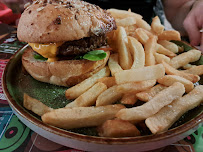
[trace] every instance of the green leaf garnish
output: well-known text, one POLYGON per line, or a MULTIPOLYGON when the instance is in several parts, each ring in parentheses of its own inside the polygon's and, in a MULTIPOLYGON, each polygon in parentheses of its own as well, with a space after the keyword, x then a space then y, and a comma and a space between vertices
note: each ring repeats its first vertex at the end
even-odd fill
POLYGON ((96 50, 88 52, 88 54, 97 55, 105 53, 105 51, 103 50, 96 50))
POLYGON ((91 51, 84 55, 83 58, 84 59, 92 61, 96 61, 104 59, 107 55, 105 51, 101 50, 93 50, 95 51, 91 51))
POLYGON ((46 58, 45 58, 42 56, 38 54, 34 54, 34 58, 38 60, 46 61, 48 59, 46 58))

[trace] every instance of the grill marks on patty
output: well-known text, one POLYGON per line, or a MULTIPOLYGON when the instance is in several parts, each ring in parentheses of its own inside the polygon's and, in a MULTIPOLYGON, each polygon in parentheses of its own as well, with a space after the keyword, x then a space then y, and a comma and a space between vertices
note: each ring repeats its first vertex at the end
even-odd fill
POLYGON ((64 43, 59 47, 58 48, 58 52, 57 56, 62 57, 66 56, 68 57, 73 56, 82 55, 90 51, 95 50, 95 49, 103 46, 106 45, 106 38, 105 33, 104 35, 88 37, 79 40, 69 41, 68 41, 64 43))

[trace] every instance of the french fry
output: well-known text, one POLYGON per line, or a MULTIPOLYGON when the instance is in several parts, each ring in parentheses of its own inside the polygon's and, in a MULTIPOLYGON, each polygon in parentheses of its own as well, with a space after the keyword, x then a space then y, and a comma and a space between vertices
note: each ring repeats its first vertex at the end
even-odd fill
POLYGON ((169 63, 170 62, 170 58, 163 54, 155 53, 154 56, 155 56, 155 60, 157 64, 161 64, 163 60, 164 61, 166 61, 164 62, 169 63))
POLYGON ((195 61, 199 60, 200 56, 201 56, 201 52, 198 50, 192 50, 182 53, 179 55, 171 59, 170 64, 171 66, 177 69, 191 62, 195 62, 195 61))
MULTIPOLYGON (((149 38, 150 37, 153 35, 150 36, 148 31, 148 35, 146 31, 146 30, 139 28, 138 27, 135 31, 137 39, 143 44, 146 44, 149 38)), ((169 50, 165 48, 161 45, 160 44, 156 44, 156 48, 157 52, 158 53, 166 55, 170 57, 172 57, 176 56, 176 54, 169 50)))
POLYGON ((194 108, 199 105, 203 102, 203 87, 201 84, 200 86, 196 86, 193 90, 184 96, 178 99, 173 101, 170 105, 164 107, 157 113, 150 117, 145 120, 145 122, 147 126, 151 131, 153 134, 165 131, 172 126, 172 124, 176 122, 184 113, 194 108))
POLYGON ((128 51, 127 44, 128 42, 127 35, 124 28, 122 27, 118 27, 117 30, 117 45, 119 46, 118 48, 119 62, 123 70, 124 69, 130 69, 132 65, 132 61, 133 63, 132 58, 130 52, 128 51))
POLYGON ((25 93, 24 94, 23 106, 27 109, 30 110, 36 114, 40 116, 41 116, 46 113, 52 111, 53 109, 47 106, 38 100, 33 98, 29 96, 25 93))
POLYGON ((119 64, 118 61, 118 54, 117 53, 115 54, 111 54, 108 62, 108 65, 111 72, 111 75, 113 76, 116 75, 114 74, 123 70, 119 64))
POLYGON ((124 97, 122 97, 120 102, 123 104, 129 105, 133 105, 137 102, 137 98, 135 93, 127 93, 122 96, 124 97))
POLYGON ((151 31, 151 26, 144 20, 140 18, 137 18, 136 21, 136 25, 140 28, 142 28, 148 31, 151 31))
POLYGON ((123 26, 123 27, 132 25, 136 24, 136 18, 132 17, 125 17, 127 18, 120 19, 116 19, 116 22, 117 26, 123 26))
POLYGON ((189 64, 184 65, 182 68, 186 70, 191 69, 189 68, 194 67, 198 65, 194 65, 187 63, 189 64))
POLYGON ((142 16, 140 15, 129 11, 116 9, 108 9, 107 12, 109 12, 116 20, 117 18, 120 19, 128 17, 135 17, 137 19, 142 19, 142 16))
POLYGON ((164 89, 167 88, 166 86, 159 84, 155 86, 142 92, 137 93, 136 95, 137 99, 138 99, 142 101, 146 102, 150 100, 158 93, 164 89))
POLYGON ((96 101, 96 106, 103 106, 112 104, 119 100, 122 96, 122 93, 116 91, 117 85, 114 86, 109 88, 99 95, 96 101))
POLYGON ((135 82, 148 80, 152 80, 157 79, 165 75, 165 70, 162 64, 158 64, 158 65, 149 66, 137 69, 124 70, 115 74, 116 83, 119 84, 131 82, 135 82))
POLYGON ((164 26, 162 25, 158 16, 157 16, 153 18, 152 21, 151 25, 153 32, 157 34, 157 35, 161 34, 164 30, 164 26))
POLYGON ((154 55, 156 51, 156 43, 157 45, 156 40, 156 38, 154 37, 150 37, 147 42, 147 43, 144 44, 145 54, 145 66, 150 66, 155 65, 156 61, 155 62, 155 57, 154 55))
POLYGON ((143 48, 141 43, 136 40, 135 38, 128 36, 128 43, 129 49, 133 57, 133 63, 131 69, 141 68, 144 67, 145 63, 145 55, 144 48, 143 48))
POLYGON ((78 97, 94 85, 97 81, 99 79, 103 77, 109 76, 110 75, 110 71, 108 67, 105 67, 98 72, 90 77, 86 79, 80 83, 66 90, 65 95, 67 99, 76 99, 78 97))
POLYGON ((199 76, 203 75, 203 65, 198 65, 200 66, 193 66, 190 68, 186 70, 183 70, 183 72, 188 73, 195 75, 199 75, 199 76))
POLYGON ((135 107, 126 109, 121 109, 116 115, 116 117, 120 119, 129 121, 133 123, 136 123, 142 121, 158 112, 160 109, 169 104, 174 100, 182 96, 185 92, 185 90, 184 85, 178 82, 176 82, 171 86, 161 91, 150 100, 144 104, 140 106, 135 107))
POLYGON ((72 102, 66 105, 66 108, 71 107, 86 107, 95 105, 97 97, 103 92, 107 89, 107 87, 104 83, 98 82, 85 92, 77 98, 72 102))
POLYGON ((138 28, 136 24, 133 25, 127 26, 126 25, 125 29, 128 36, 132 36, 132 37, 136 38, 136 35, 135 30, 138 28))
POLYGON ((161 40, 169 40, 167 41, 174 40, 179 40, 180 41, 181 40, 180 33, 177 31, 172 30, 170 31, 163 31, 159 36, 158 34, 158 39, 161 40))
POLYGON ((180 71, 174 68, 165 62, 163 60, 162 63, 164 66, 166 74, 171 75, 176 75, 184 78, 188 80, 189 80, 194 83, 199 81, 200 79, 201 78, 197 75, 192 74, 183 72, 184 71, 180 71))
POLYGON ((112 119, 114 118, 116 113, 120 110, 126 107, 122 106, 124 105, 115 104, 117 105, 112 105, 96 107, 82 107, 66 108, 62 108, 54 110, 53 110, 50 112, 46 113, 41 117, 43 122, 60 128, 69 129, 77 128, 86 127, 98 126, 102 124, 107 120, 112 119))
POLYGON ((127 121, 121 120, 107 120, 107 121, 103 123, 99 128, 98 126, 98 132, 99 136, 106 137, 117 137, 115 138, 122 137, 133 137, 138 136, 140 135, 140 131, 136 128, 136 126, 127 121))
POLYGON ((146 81, 134 82, 121 84, 117 86, 116 91, 120 93, 125 93, 123 94, 128 93, 136 93, 142 91, 143 91, 152 87, 156 84, 156 80, 148 80, 146 81))
POLYGON ((143 44, 147 43, 148 39, 151 37, 155 37, 157 39, 156 35, 154 35, 150 32, 142 28, 138 28, 135 30, 136 36, 136 38, 143 44))
POLYGON ((190 81, 182 77, 175 75, 165 75, 164 77, 160 78, 156 81, 159 81, 157 82, 166 86, 171 86, 173 83, 178 82, 182 83, 184 85, 186 93, 188 93, 192 90, 194 89, 194 84, 190 81))
POLYGON ((135 30, 136 34, 136 35, 139 41, 143 44, 144 44, 148 41, 149 37, 146 33, 142 28, 138 28, 135 30))
POLYGON ((156 45, 156 49, 157 51, 155 52, 162 54, 163 54, 170 57, 175 57, 176 55, 176 54, 169 50, 163 47, 162 45, 158 44, 156 45))
POLYGON ((176 44, 166 40, 158 40, 158 43, 161 45, 165 48, 169 50, 174 53, 178 53, 179 51, 178 46, 176 44))
POLYGON ((115 77, 103 77, 105 78, 101 78, 98 80, 96 81, 104 83, 107 87, 108 88, 112 87, 112 86, 116 85, 115 77))

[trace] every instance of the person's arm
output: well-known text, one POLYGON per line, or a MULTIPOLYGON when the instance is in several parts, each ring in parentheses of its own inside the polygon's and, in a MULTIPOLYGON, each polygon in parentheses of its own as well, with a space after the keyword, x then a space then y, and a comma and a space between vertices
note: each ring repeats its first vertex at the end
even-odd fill
POLYGON ((203 27, 203 0, 162 0, 164 8, 165 13, 167 18, 172 25, 176 30, 180 31, 182 35, 184 35, 188 34, 190 41, 191 44, 194 45, 201 45, 201 49, 203 52, 203 33, 200 32, 200 31, 203 27))

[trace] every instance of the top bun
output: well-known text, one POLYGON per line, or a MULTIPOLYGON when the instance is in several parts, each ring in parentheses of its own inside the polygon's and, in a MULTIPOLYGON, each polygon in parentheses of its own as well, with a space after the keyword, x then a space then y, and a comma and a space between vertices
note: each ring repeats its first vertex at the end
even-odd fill
POLYGON ((89 37, 93 35, 99 35, 104 34, 111 31, 116 28, 115 21, 107 11, 102 9, 97 6, 83 1, 77 0, 64 0, 60 1, 34 1, 31 5, 26 8, 21 17, 18 26, 17 34, 20 41, 28 42, 33 43, 46 43, 66 41, 78 40, 85 37, 89 37))

